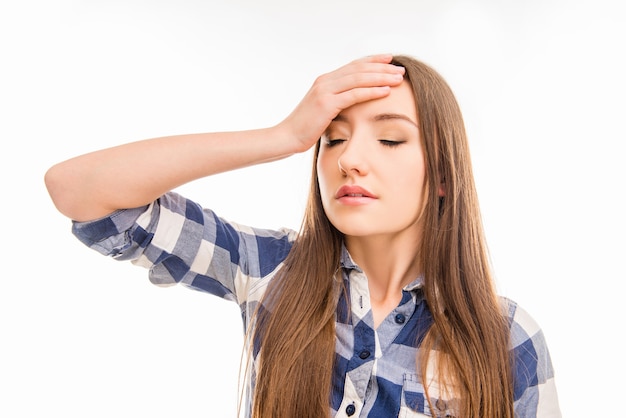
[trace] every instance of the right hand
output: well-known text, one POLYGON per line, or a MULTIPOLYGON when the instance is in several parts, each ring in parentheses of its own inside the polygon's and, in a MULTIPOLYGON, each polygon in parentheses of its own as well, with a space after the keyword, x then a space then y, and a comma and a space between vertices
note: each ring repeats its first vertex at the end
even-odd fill
POLYGON ((320 138, 324 131, 338 114, 345 109, 358 103, 380 98, 387 96, 392 86, 398 85, 402 82, 405 68, 390 64, 392 55, 373 55, 356 60, 338 69, 318 77, 303 99, 294 110, 280 125, 288 131, 293 139, 299 141, 298 149, 305 152, 320 138))

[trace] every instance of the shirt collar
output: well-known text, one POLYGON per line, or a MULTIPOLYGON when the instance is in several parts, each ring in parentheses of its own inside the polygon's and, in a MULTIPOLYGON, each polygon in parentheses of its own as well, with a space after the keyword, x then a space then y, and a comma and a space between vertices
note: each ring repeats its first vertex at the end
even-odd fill
POLYGON ((345 243, 342 243, 340 262, 342 268, 352 270, 352 269, 357 270, 357 271, 362 273, 363 272, 361 268, 354 262, 345 246, 345 243))
POLYGON ((424 284, 424 282, 423 275, 420 275, 414 280, 403 288, 403 290, 408 291, 416 291, 422 288, 424 284))

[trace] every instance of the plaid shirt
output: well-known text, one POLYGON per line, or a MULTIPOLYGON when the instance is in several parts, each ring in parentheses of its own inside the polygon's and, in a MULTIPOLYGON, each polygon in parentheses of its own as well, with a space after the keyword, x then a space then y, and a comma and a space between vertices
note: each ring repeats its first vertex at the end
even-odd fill
MULTIPOLYGON (((275 231, 246 227, 218 218, 214 213, 171 191, 147 207, 117 211, 107 217, 93 221, 73 224, 73 233, 85 244, 103 254, 148 268, 151 283, 163 286, 179 283, 239 303, 246 327, 270 280, 281 267, 297 234, 287 229, 275 231)), ((429 394, 435 410, 430 409, 424 394, 424 384, 418 376, 416 361, 417 348, 432 322, 431 316, 421 290, 422 280, 418 278, 403 289, 401 302, 374 330, 367 279, 344 248, 341 259, 342 274, 348 293, 339 300, 336 316, 336 352, 331 404, 332 417, 383 417, 454 416, 454 400, 440 396, 432 371, 427 370, 429 394)), ((511 325, 511 344, 515 359, 516 379, 514 385, 515 417, 560 417, 551 361, 542 332, 530 316, 509 299, 501 299, 511 325)), ((253 378, 248 377, 248 394, 252 389, 253 378)))

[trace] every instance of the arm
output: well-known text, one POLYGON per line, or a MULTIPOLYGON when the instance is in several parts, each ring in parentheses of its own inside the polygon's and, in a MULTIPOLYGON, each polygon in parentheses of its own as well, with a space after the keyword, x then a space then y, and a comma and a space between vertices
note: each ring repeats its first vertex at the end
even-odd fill
POLYGON ((511 300, 502 297, 502 301, 506 303, 511 327, 511 346, 514 359, 514 401, 515 417, 529 417, 560 418, 561 415, 555 381, 554 371, 550 354, 545 337, 540 327, 531 315, 511 300))
POLYGON ((193 134, 149 139, 89 153, 57 164, 49 169, 45 177, 46 186, 55 205, 61 213, 77 221, 85 221, 101 217, 116 210, 146 205, 173 188, 202 177, 251 165, 277 160, 309 149, 317 140, 332 120, 340 111, 357 103, 382 97, 389 94, 389 87, 401 83, 404 69, 389 64, 391 55, 378 55, 358 60, 318 78, 298 106, 285 120, 273 127, 249 131, 193 134))

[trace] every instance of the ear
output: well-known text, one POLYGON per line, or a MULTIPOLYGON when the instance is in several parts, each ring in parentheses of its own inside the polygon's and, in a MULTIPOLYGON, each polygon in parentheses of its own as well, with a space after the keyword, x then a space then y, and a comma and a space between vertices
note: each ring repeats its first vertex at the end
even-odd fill
POLYGON ((445 195, 445 182, 441 182, 438 188, 438 196, 440 197, 444 197, 445 195))

